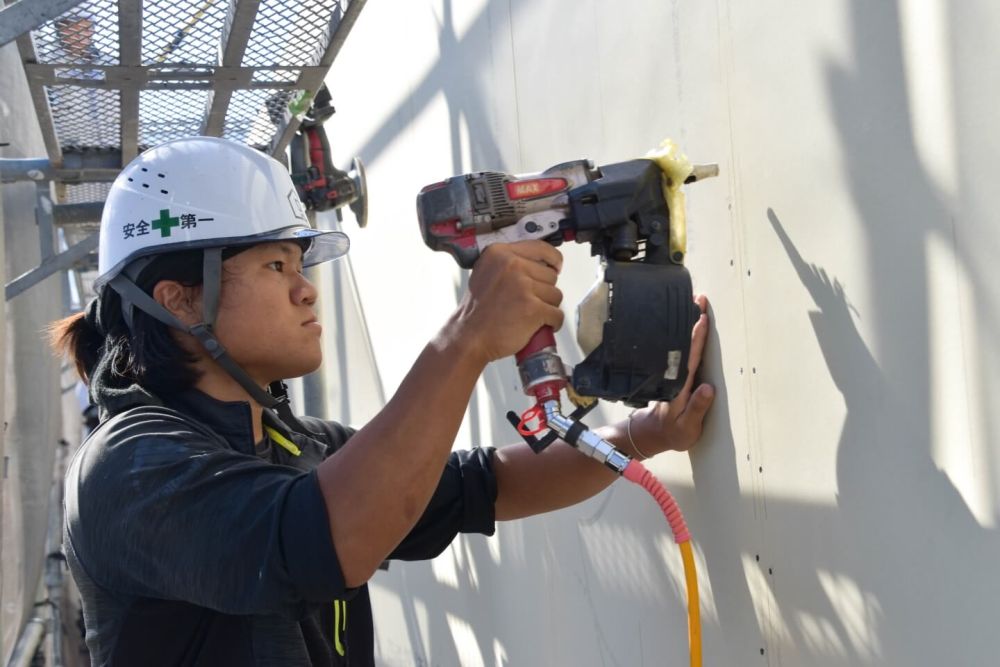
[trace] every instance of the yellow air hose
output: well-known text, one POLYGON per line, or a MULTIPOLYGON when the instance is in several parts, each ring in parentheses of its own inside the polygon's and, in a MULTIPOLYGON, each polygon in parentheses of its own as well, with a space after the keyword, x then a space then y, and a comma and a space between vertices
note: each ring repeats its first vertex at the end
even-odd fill
POLYGON ((690 659, 690 667, 701 667, 702 661, 701 648, 701 632, 699 598, 696 567, 690 539, 679 544, 683 562, 688 602, 688 628, 690 659))
POLYGON ((672 496, 648 469, 634 458, 623 471, 623 477, 643 487, 654 499, 663 511, 681 551, 684 569, 688 601, 688 626, 690 661, 690 667, 701 667, 702 662, 700 613, 696 570, 691 543, 691 537, 680 510, 672 496))

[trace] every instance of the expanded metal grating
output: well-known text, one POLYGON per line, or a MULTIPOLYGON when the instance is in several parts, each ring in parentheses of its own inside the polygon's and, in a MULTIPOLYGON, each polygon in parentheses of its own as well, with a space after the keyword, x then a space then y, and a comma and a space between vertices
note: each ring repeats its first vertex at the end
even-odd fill
MULTIPOLYGON (((108 180, 141 150, 174 138, 201 134, 238 140, 279 155, 283 153, 309 101, 322 84, 325 75, 366 0, 84 0, 62 16, 31 31, 30 38, 17 41, 51 163, 59 169, 72 154, 74 167, 64 167, 68 182, 108 180), (109 163, 109 152, 119 156, 109 163)), ((68 202, 77 185, 60 189, 68 202)))
POLYGON ((196 90, 174 89, 172 90, 144 90, 140 92, 139 103, 139 125, 138 140, 140 148, 150 147, 170 140, 199 134, 209 94, 209 90, 196 90))
POLYGON ((119 97, 116 91, 98 88, 65 85, 46 88, 56 135, 63 148, 112 149, 120 145, 120 117, 121 113, 119 97))
POLYGON ((294 91, 286 91, 262 89, 236 90, 230 103, 223 134, 225 138, 257 146, 265 144, 275 131, 282 112, 294 91))
POLYGON ((288 2, 284 0, 262 0, 242 64, 249 67, 271 64, 276 60, 293 65, 314 65, 326 47, 325 39, 332 19, 344 13, 340 2, 331 3, 327 0, 302 0, 298 2, 288 2))
POLYGON ((108 194, 111 184, 110 182, 87 182, 89 183, 67 184, 63 187, 65 191, 62 198, 64 202, 73 204, 78 203, 103 202, 108 194))
POLYGON ((170 63, 207 64, 216 61, 228 4, 222 0, 145 0, 143 7, 144 15, 157 17, 154 21, 144 22, 143 29, 141 59, 144 65, 170 63))

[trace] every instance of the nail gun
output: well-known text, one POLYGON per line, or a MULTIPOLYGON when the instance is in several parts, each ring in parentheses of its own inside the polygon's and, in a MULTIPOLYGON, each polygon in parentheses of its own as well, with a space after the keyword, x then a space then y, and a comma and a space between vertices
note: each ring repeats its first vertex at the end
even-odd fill
POLYGON ((651 472, 580 421, 597 400, 580 400, 574 393, 640 406, 651 400, 672 400, 687 380, 692 330, 701 313, 692 300, 691 276, 683 265, 686 252, 686 225, 681 184, 719 174, 717 165, 692 166, 666 141, 652 157, 596 167, 588 160, 569 161, 536 174, 514 175, 498 172, 471 172, 425 187, 417 197, 418 218, 424 240, 431 249, 449 252, 462 268, 471 268, 484 249, 492 243, 539 239, 558 245, 570 241, 590 244, 591 254, 600 257, 603 274, 577 308, 578 341, 586 357, 570 373, 557 354, 552 328, 542 327, 516 356, 524 392, 536 399, 536 405, 519 417, 511 411, 506 417, 536 453, 558 438, 648 491, 660 506, 681 549, 688 599, 690 665, 701 666, 701 627, 697 578, 690 533, 675 500, 651 472), (564 387, 578 408, 568 417, 561 413, 559 394, 564 387), (538 419, 538 429, 526 429, 527 422, 538 419), (548 427, 549 433, 540 439, 533 436, 548 427))
POLYGON ((596 397, 642 407, 650 400, 671 401, 685 384, 692 330, 701 313, 693 301, 691 276, 683 264, 687 246, 683 210, 671 211, 667 201, 680 185, 718 174, 716 165, 690 167, 680 171, 663 167, 663 160, 638 159, 596 167, 589 159, 559 164, 539 173, 519 175, 490 171, 463 174, 425 187, 417 197, 418 218, 424 241, 431 249, 450 253, 462 268, 472 268, 481 252, 491 244, 541 239, 556 245, 571 241, 590 244, 592 255, 599 256, 604 273, 577 308, 578 341, 586 358, 570 372, 559 357, 551 327, 540 329, 516 357, 524 392, 535 399, 536 405, 519 418, 512 412, 507 417, 536 452, 541 450, 594 406, 596 397), (565 387, 578 408, 568 420, 559 413, 559 392, 565 387), (547 427, 554 432, 539 440, 532 437, 547 427), (539 428, 529 429, 526 424, 537 419, 539 428))

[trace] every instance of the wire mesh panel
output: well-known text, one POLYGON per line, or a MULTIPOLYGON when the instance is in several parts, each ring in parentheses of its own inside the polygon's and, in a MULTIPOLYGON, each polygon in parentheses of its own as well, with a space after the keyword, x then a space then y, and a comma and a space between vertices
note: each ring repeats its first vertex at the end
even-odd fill
POLYGON ((224 127, 223 137, 258 147, 265 146, 273 134, 283 111, 295 91, 267 89, 236 90, 231 100, 224 127))
POLYGON ((144 4, 144 25, 141 55, 143 64, 149 65, 166 63, 213 64, 217 62, 219 45, 227 4, 224 0, 147 0, 144 4))
POLYGON ((65 148, 84 148, 113 149, 120 145, 120 104, 118 91, 98 88, 69 85, 58 85, 45 88, 51 108, 55 132, 60 144, 65 148))
POLYGON ((111 186, 111 182, 88 182, 76 184, 65 184, 65 191, 61 202, 73 204, 80 203, 101 202, 105 200, 111 186))
MULTIPOLYGON (((27 69, 33 61, 57 67, 37 72, 34 86, 43 86, 51 109, 52 124, 42 127, 51 156, 58 157, 54 145, 69 149, 102 149, 122 147, 122 126, 128 131, 125 153, 205 130, 209 115, 208 90, 229 91, 238 80, 233 96, 216 97, 223 106, 211 108, 212 119, 224 117, 223 136, 263 148, 273 139, 288 101, 301 91, 276 88, 295 84, 303 73, 302 67, 318 64, 348 6, 347 0, 260 0, 249 35, 238 30, 228 35, 235 40, 247 39, 240 72, 219 68, 228 13, 237 14, 235 0, 142 0, 141 5, 123 0, 120 18, 118 0, 87 0, 61 17, 45 24, 32 32, 34 53, 22 53, 27 69), (129 70, 115 69, 121 57, 128 58, 129 70), (137 57, 144 72, 132 71, 137 57), (130 34, 119 34, 119 20, 130 34)), ((44 117, 47 110, 39 108, 39 117, 44 117)), ((216 119, 211 133, 219 132, 216 119)))
MULTIPOLYGON (((317 65, 330 43, 332 29, 339 25, 347 9, 364 3, 359 0, 272 0, 261 0, 255 14, 237 10, 236 0, 121 0, 121 17, 118 0, 86 0, 70 11, 32 31, 32 47, 22 52, 26 70, 36 67, 31 85, 48 99, 53 123, 42 125, 50 155, 56 159, 62 147, 76 149, 122 148, 130 156, 135 149, 204 130, 209 113, 207 90, 222 91, 221 103, 210 110, 213 120, 225 116, 223 136, 263 147, 271 141, 289 99, 300 91, 275 88, 297 83, 304 67, 317 65), (227 47, 223 39, 228 14, 255 17, 248 35, 238 29, 228 35, 236 41, 247 39, 246 49, 227 45, 242 55, 241 70, 220 67, 219 56, 227 47), (224 104, 236 81, 229 109, 224 104), (55 69, 43 69, 34 64, 55 65, 55 69), (117 68, 126 57, 128 69, 117 68), (128 131, 123 148, 122 126, 128 131), (134 65, 141 62, 141 73, 134 65)), ((35 95, 40 119, 46 119, 49 110, 38 104, 43 95, 35 95)), ((315 88, 316 74, 310 74, 311 88, 315 88)))
POLYGON ((302 69, 317 66, 330 44, 331 34, 346 18, 347 31, 366 0, 260 0, 258 5, 231 0, 85 0, 64 15, 33 30, 30 43, 18 42, 49 157, 58 162, 64 152, 118 151, 126 161, 138 150, 176 138, 206 132, 261 147, 281 146, 298 121, 285 115, 288 102, 303 91, 289 88, 301 80, 314 93, 321 80, 320 72, 302 69), (242 55, 240 64, 219 62, 223 53, 242 55))
POLYGON ((58 18, 43 25, 33 32, 33 41, 39 63, 50 63, 88 65, 118 65, 119 43, 117 4, 114 0, 89 0, 78 5, 58 18))
POLYGON ((342 3, 328 0, 262 0, 243 60, 243 66, 262 66, 278 64, 299 65, 312 65, 318 62, 326 47, 332 18, 343 14, 342 3))
POLYGON ((139 147, 144 149, 170 140, 198 134, 208 99, 208 90, 163 89, 140 91, 139 108, 139 147))

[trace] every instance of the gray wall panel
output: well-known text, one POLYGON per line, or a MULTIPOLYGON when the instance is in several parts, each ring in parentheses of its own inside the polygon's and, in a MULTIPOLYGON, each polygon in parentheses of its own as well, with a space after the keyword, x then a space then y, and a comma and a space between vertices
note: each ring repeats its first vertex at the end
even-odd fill
MULTIPOLYGON (((712 298, 713 329, 703 371, 719 391, 702 443, 688 456, 664 455, 652 467, 677 496, 691 524, 701 569, 706 665, 886 665, 991 664, 1000 646, 986 626, 997 614, 998 421, 994 409, 1000 375, 1000 288, 990 272, 1000 246, 992 202, 1000 136, 995 130, 998 9, 986 2, 813 3, 485 2, 460 6, 445 1, 369 7, 329 76, 339 113, 332 122, 343 160, 358 152, 370 167, 371 228, 353 234, 352 260, 381 378, 390 392, 458 299, 466 278, 421 245, 411 203, 420 187, 457 172, 491 167, 524 173, 583 156, 604 163, 638 156, 669 134, 697 161, 720 163, 721 178, 689 188, 690 265, 697 287, 712 298)), ((558 514, 500 526, 496 538, 465 537, 432 563, 400 564, 375 579, 379 659, 386 665, 682 664, 686 648, 679 559, 654 508, 640 492, 620 483, 593 500, 558 514)), ((488 368, 474 398, 458 446, 511 441, 502 412, 525 406, 509 362, 488 368)), ((571 307, 589 287, 595 267, 582 248, 563 248, 567 261, 560 284, 571 307)), ((558 339, 568 361, 579 361, 570 320, 558 339)), ((620 418, 622 409, 607 406, 599 418, 620 418)))

